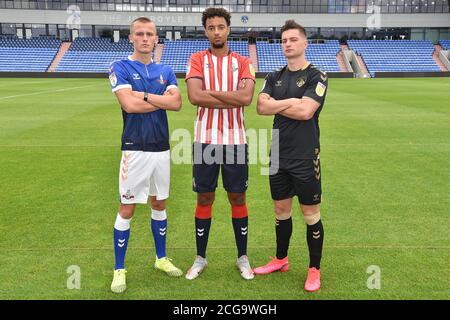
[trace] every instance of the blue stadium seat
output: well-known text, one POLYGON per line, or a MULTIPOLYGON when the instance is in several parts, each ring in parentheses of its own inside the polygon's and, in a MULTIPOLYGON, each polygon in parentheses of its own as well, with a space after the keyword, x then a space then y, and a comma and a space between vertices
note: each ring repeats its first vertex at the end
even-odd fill
POLYGON ((116 43, 112 42, 110 38, 76 38, 61 60, 56 70, 58 72, 107 72, 110 64, 114 61, 124 59, 133 52, 133 48, 127 39, 121 39, 116 43))
MULTIPOLYGON (((329 40, 322 44, 309 44, 306 53, 306 59, 324 71, 329 72, 339 72, 340 68, 337 62, 336 57, 340 50, 340 46, 338 40, 329 40)), ((257 43, 258 64, 260 72, 270 72, 279 68, 287 64, 287 62, 283 54, 280 43, 271 43, 259 41, 257 43)))
POLYGON ((434 51, 434 47, 432 41, 414 40, 349 40, 348 45, 350 49, 354 50, 357 54, 361 55, 372 78, 376 72, 413 72, 436 71, 441 71, 439 67, 432 57, 434 51))
POLYGON ((440 44, 443 49, 446 50, 450 50, 450 40, 440 40, 440 44))
POLYGON ((17 71, 44 72, 47 70, 57 53, 61 43, 60 40, 48 38, 42 38, 20 39, 16 37, 0 37, 0 71, 12 72, 17 71))
MULTIPOLYGON (((164 47, 162 56, 160 62, 167 65, 171 66, 174 72, 186 72, 188 61, 192 53, 208 49, 210 45, 208 40, 178 40, 174 41, 166 41, 164 47)), ((249 57, 248 43, 244 41, 229 41, 228 45, 231 50, 236 52, 244 56, 249 57)))

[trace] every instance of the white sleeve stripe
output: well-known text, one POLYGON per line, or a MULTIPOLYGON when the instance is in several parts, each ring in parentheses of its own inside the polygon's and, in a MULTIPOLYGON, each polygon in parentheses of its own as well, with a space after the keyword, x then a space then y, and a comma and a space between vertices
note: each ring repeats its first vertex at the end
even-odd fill
POLYGON ((165 91, 167 91, 171 89, 177 89, 179 88, 175 85, 169 85, 166 89, 165 91))
POLYGON ((119 85, 112 89, 112 92, 115 92, 121 89, 127 88, 131 88, 133 87, 129 84, 125 84, 123 85, 119 85))

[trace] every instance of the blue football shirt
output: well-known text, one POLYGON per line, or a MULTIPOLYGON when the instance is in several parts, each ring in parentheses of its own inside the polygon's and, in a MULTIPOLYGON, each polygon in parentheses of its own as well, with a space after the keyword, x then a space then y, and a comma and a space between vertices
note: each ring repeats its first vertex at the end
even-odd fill
MULTIPOLYGON (((177 88, 177 80, 170 66, 154 63, 153 61, 147 65, 127 57, 129 59, 119 60, 112 63, 109 70, 109 77, 113 92, 126 88, 130 88, 134 91, 145 92, 162 96, 164 92, 172 88, 177 88)), ((122 150, 127 150, 157 152, 169 150, 169 135, 167 115, 166 111, 161 109, 153 112, 138 114, 125 112, 122 107, 123 124, 122 141, 122 150)))

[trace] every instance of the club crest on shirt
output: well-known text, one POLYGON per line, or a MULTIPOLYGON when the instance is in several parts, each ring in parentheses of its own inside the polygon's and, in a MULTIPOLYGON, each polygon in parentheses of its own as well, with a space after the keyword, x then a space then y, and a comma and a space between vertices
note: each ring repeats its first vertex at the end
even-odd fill
POLYGON ((112 72, 109 76, 109 78, 110 82, 113 87, 116 86, 117 82, 117 78, 114 72, 112 72))
POLYGON ((323 83, 319 82, 318 82, 316 87, 315 92, 319 97, 322 97, 324 95, 326 88, 326 87, 323 83))
POLYGON ((163 85, 168 82, 166 81, 168 80, 164 80, 163 76, 164 75, 160 74, 159 80, 156 80, 160 83, 159 84, 163 85))
POLYGON ((303 86, 306 82, 306 78, 305 77, 302 77, 298 78, 296 84, 298 88, 299 86, 299 88, 303 86))

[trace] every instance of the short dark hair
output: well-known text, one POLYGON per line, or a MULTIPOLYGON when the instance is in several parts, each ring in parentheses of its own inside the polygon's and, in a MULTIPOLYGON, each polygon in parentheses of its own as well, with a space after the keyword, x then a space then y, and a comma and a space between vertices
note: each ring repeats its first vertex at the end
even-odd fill
POLYGON ((287 20, 281 29, 281 34, 286 31, 292 29, 296 29, 302 34, 306 37, 307 37, 307 34, 305 29, 302 25, 298 24, 295 20, 287 20))
POLYGON ((139 17, 133 20, 130 25, 130 33, 132 32, 134 25, 136 22, 149 23, 153 23, 154 25, 154 22, 150 19, 146 17, 142 17, 144 16, 140 17, 139 17))
POLYGON ((206 27, 206 23, 207 19, 215 17, 222 17, 226 20, 227 26, 230 26, 231 22, 231 16, 229 12, 223 8, 216 8, 212 7, 204 10, 202 14, 202 24, 205 29, 206 27))

